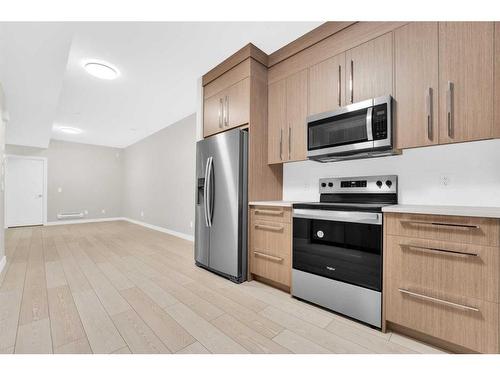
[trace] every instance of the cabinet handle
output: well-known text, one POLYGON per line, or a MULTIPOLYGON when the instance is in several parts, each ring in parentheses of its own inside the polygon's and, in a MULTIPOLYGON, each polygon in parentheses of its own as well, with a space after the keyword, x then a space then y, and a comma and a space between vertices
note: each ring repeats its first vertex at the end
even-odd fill
POLYGON ((353 86, 354 72, 354 62, 352 59, 350 62, 350 103, 353 103, 354 99, 354 90, 353 86))
POLYGON ((479 255, 477 253, 463 252, 451 250, 442 249, 438 248, 425 247, 414 245, 400 245, 402 246, 419 251, 424 251, 424 252, 428 251, 433 252, 444 253, 447 255, 465 256, 466 257, 471 256, 475 257, 479 255))
POLYGON ((253 226, 257 229, 261 229, 275 231, 280 231, 284 229, 284 228, 282 225, 278 226, 267 225, 261 224, 256 224, 253 226))
POLYGON ((288 132, 288 158, 290 161, 291 157, 291 135, 292 129, 289 125, 288 132))
POLYGON ((427 133, 428 139, 432 141, 433 135, 432 113, 432 88, 429 87, 428 90, 426 97, 426 104, 427 124, 427 133))
POLYGON ((453 98, 454 86, 453 82, 449 81, 448 80, 447 89, 447 96, 446 100, 447 104, 447 124, 448 136, 449 138, 453 138, 454 134, 454 126, 453 122, 454 118, 453 113, 453 98))
POLYGON ((341 65, 339 65, 338 68, 338 83, 337 87, 338 93, 338 106, 341 107, 341 65))
POLYGON ((401 223, 406 224, 416 224, 423 225, 440 226, 457 228, 470 229, 478 229, 479 227, 478 225, 462 224, 445 223, 439 222, 414 221, 412 220, 401 220, 401 223))
POLYGON ((280 129, 280 147, 279 145, 280 151, 280 160, 283 160, 283 129, 280 129))
POLYGON ((229 118, 229 101, 228 96, 225 96, 225 109, 226 107, 225 114, 225 126, 228 126, 229 118))
POLYGON ((452 302, 432 297, 426 295, 413 292, 412 292, 408 290, 399 288, 398 290, 402 293, 410 296, 422 299, 441 304, 459 309, 472 311, 479 312, 479 309, 475 307, 459 304, 452 302))
POLYGON ((257 251, 254 251, 254 253, 256 256, 260 256, 260 257, 275 261, 280 262, 281 262, 284 260, 283 258, 274 256, 257 251))
POLYGON ((219 118, 219 128, 222 128, 223 126, 223 111, 224 113, 223 106, 223 101, 221 97, 219 100, 219 101, 218 120, 219 118))
POLYGON ((253 211, 257 214, 273 215, 278 216, 284 215, 282 210, 270 210, 260 209, 256 209, 253 211))

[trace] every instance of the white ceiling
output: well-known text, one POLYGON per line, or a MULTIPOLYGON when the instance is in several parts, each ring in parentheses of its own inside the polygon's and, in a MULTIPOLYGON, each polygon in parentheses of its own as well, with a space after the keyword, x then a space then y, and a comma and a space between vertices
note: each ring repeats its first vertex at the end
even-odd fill
POLYGON ((50 138, 117 147, 125 147, 195 112, 199 77, 247 43, 252 42, 267 53, 271 53, 303 34, 318 26, 320 22, 204 22, 122 23, 105 22, 101 23, 0 23, 0 66, 0 79, 4 86, 10 119, 7 129, 7 143, 47 148, 50 138), (112 81, 100 80, 89 75, 82 69, 82 61, 89 58, 104 60, 114 64, 121 72, 120 78, 112 81), (77 135, 64 135, 52 130, 53 124, 80 127, 84 133, 77 135))

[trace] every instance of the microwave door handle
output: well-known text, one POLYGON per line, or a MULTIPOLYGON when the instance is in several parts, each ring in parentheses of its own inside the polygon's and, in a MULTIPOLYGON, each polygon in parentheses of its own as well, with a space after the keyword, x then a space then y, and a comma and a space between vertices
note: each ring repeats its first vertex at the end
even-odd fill
POLYGON ((373 107, 369 107, 367 110, 366 121, 367 139, 369 141, 373 141, 372 122, 372 117, 373 107))

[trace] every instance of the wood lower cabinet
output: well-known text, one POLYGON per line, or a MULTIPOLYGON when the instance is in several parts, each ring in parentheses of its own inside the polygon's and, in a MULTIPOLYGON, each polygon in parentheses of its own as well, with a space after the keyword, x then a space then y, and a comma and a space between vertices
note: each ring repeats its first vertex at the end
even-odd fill
POLYGON ((346 52, 346 103, 349 104, 385 95, 392 95, 393 89, 393 33, 391 32, 376 38, 346 52))
POLYGON ((395 88, 394 92, 395 104, 396 148, 401 149, 432 145, 439 143, 438 110, 438 26, 438 22, 415 22, 406 25, 394 31, 394 70, 395 88))
POLYGON ((326 60, 309 68, 309 74, 308 111, 309 115, 335 110, 345 105, 345 53, 342 53, 326 60))
POLYGON ((306 140, 307 97, 308 93, 308 70, 303 70, 281 81, 275 82, 269 86, 268 99, 268 125, 269 129, 268 146, 268 163, 271 164, 293 161, 306 160, 306 140))
POLYGON ((498 353, 500 349, 499 302, 500 294, 500 249, 498 245, 500 221, 495 219, 389 213, 384 215, 384 286, 383 291, 385 320, 390 326, 393 322, 398 326, 426 335, 431 341, 440 340, 445 346, 459 350, 486 353, 498 353))
POLYGON ((250 212, 249 245, 248 249, 249 255, 250 272, 253 277, 257 277, 264 282, 268 282, 285 290, 289 290, 291 283, 291 213, 291 208, 279 207, 257 206, 252 206, 250 212))
POLYGON ((440 82, 439 93, 440 107, 439 111, 440 143, 451 143, 491 138, 492 136, 494 110, 493 106, 494 84, 494 22, 440 22, 439 27, 439 72, 440 82))

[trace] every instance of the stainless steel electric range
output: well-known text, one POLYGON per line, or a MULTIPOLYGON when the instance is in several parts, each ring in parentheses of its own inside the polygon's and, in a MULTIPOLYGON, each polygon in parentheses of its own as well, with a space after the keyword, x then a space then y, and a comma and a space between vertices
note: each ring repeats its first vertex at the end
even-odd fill
POLYGON ((296 297, 319 305, 376 327, 381 327, 382 294, 382 249, 383 235, 382 206, 397 204, 397 175, 383 176, 355 177, 347 178, 324 178, 319 181, 320 202, 293 204, 293 250, 292 295, 296 297))

